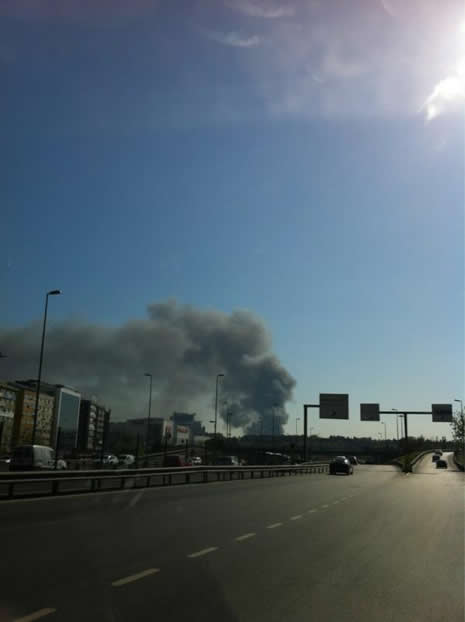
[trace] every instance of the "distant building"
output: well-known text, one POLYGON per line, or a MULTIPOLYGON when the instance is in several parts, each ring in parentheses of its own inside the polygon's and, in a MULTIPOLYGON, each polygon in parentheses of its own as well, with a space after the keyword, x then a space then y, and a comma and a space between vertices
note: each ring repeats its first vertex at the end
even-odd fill
POLYGON ((165 444, 172 445, 174 441, 175 427, 171 421, 157 417, 151 417, 149 425, 146 418, 140 418, 132 419, 122 422, 112 422, 109 433, 111 446, 121 444, 135 448, 138 447, 141 453, 144 449, 148 453, 153 453, 161 450, 165 444))
MULTIPOLYGON (((19 445, 32 443, 36 394, 34 386, 31 381, 18 381, 9 383, 11 387, 17 391, 15 414, 13 428, 12 447, 19 445)), ((35 443, 50 446, 52 441, 54 418, 54 410, 55 400, 53 391, 48 391, 41 386, 39 397, 35 439, 35 443)))
POLYGON ((137 442, 137 437, 139 437, 139 443, 141 448, 145 447, 146 453, 152 453, 160 449, 165 442, 169 445, 173 444, 174 433, 173 426, 171 422, 165 419, 157 417, 151 417, 148 425, 147 418, 130 419, 126 422, 131 433, 137 442))
POLYGON ((78 444, 78 435, 80 411, 81 395, 73 389, 58 384, 55 388, 55 406, 53 436, 54 445, 60 452, 69 453, 76 449, 78 444))
MULTIPOLYGON (((195 420, 196 413, 186 413, 174 412, 169 419, 174 423, 176 429, 178 426, 187 427, 189 430, 189 442, 192 443, 197 436, 203 437, 206 435, 206 431, 201 422, 195 420)), ((185 442, 184 431, 179 433, 179 439, 185 442)), ((176 435, 175 444, 181 444, 178 440, 178 435, 176 435)))
MULTIPOLYGON (((61 453, 69 453, 76 449, 78 441, 78 429, 80 408, 81 394, 73 388, 62 385, 48 383, 41 381, 41 393, 45 393, 54 397, 54 406, 49 443, 46 444, 58 449, 61 453)), ((35 392, 37 385, 37 380, 31 379, 32 380, 18 381, 18 383, 31 389, 35 392)), ((39 443, 36 433, 36 442, 39 443)))
POLYGON ((6 382, 0 382, 0 454, 9 453, 12 449, 13 430, 18 390, 6 382))
POLYGON ((106 406, 99 404, 94 399, 83 399, 80 403, 79 421, 77 446, 79 450, 95 452, 106 450, 107 441, 111 412, 106 406))

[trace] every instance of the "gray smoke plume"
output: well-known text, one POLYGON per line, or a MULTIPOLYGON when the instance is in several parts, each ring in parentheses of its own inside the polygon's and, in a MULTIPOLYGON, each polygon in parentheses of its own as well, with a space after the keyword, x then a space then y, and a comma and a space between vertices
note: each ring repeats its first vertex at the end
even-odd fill
MULTIPOLYGON (((174 411, 192 411, 201 405, 198 415, 206 421, 211 420, 216 374, 223 373, 219 414, 224 419, 229 412, 232 426, 250 432, 270 434, 273 427, 278 434, 287 420, 284 404, 291 399, 295 381, 270 351, 271 340, 260 319, 247 311, 236 311, 229 314, 217 311, 201 310, 170 301, 148 305, 148 319, 133 319, 118 327, 89 324, 73 321, 49 324, 42 378, 48 382, 64 384, 77 388, 86 396, 95 396, 112 409, 112 420, 119 420, 145 415, 148 391, 146 372, 153 373, 153 416, 168 416, 174 411)), ((9 356, 2 361, 2 375, 10 379, 36 378, 41 326, 38 322, 24 327, 0 331, 0 350, 9 356)))

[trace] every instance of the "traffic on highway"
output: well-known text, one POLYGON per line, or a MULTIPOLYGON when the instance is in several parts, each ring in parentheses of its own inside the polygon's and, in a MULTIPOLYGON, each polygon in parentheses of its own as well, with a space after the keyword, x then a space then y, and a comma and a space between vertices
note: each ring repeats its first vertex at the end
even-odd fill
POLYGON ((65 498, 3 502, 1 506, 3 596, 0 619, 7 621, 35 619, 66 620, 153 620, 154 610, 161 619, 189 620, 200 614, 206 619, 247 620, 299 620, 311 618, 374 620, 411 620, 413 608, 416 617, 433 622, 463 619, 463 550, 463 475, 454 465, 452 453, 444 453, 449 469, 436 471, 429 453, 417 464, 414 473, 407 475, 394 466, 355 465, 353 478, 331 477, 326 473, 283 479, 220 482, 207 487, 196 485, 150 490, 111 492, 65 498), (427 571, 432 556, 442 569, 440 574, 427 571))

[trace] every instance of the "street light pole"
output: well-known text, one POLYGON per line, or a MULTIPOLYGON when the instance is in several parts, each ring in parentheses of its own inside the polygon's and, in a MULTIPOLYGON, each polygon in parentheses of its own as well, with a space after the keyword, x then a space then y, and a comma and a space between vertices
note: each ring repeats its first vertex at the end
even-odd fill
MULTIPOLYGON (((396 431, 397 441, 399 441, 399 435, 398 420, 399 416, 400 415, 396 414, 396 431)), ((397 409, 393 408, 391 410, 396 413, 398 412, 397 409)))
POLYGON ((296 420, 296 438, 298 434, 298 421, 300 421, 300 417, 297 417, 296 420))
POLYGON ((214 429, 214 436, 216 440, 217 434, 217 426, 218 406, 218 387, 219 379, 225 376, 222 373, 221 374, 217 374, 216 379, 216 383, 215 404, 215 408, 214 429))
POLYGON ((228 438, 228 426, 227 407, 227 402, 225 399, 222 403, 222 408, 223 418, 225 419, 226 425, 226 438, 228 438))
POLYGON ((62 290, 52 290, 46 293, 45 305, 42 334, 40 356, 39 362, 38 379, 37 383, 34 413, 32 435, 32 439, 31 444, 34 445, 35 441, 37 424, 38 412, 39 401, 42 369, 46 328, 47 317, 48 309, 48 300, 49 296, 60 295, 62 290))
POLYGON ((380 422, 384 425, 385 436, 385 440, 387 443, 387 430, 386 423, 384 422, 380 422))
POLYGON ((149 445, 150 429, 151 408, 152 398, 152 384, 153 378, 151 373, 145 373, 144 375, 145 377, 149 377, 150 380, 149 385, 149 402, 147 422, 147 427, 145 443, 145 453, 147 453, 148 445, 149 445))

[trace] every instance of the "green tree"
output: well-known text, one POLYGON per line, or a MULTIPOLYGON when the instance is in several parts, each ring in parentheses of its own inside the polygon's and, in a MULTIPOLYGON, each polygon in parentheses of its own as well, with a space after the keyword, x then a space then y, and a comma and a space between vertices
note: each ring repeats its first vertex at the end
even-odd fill
POLYGON ((454 441, 456 442, 458 449, 463 451, 465 443, 465 414, 460 412, 455 414, 451 423, 454 441))

